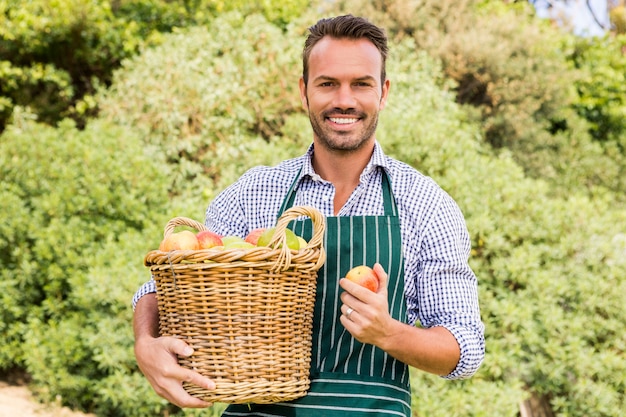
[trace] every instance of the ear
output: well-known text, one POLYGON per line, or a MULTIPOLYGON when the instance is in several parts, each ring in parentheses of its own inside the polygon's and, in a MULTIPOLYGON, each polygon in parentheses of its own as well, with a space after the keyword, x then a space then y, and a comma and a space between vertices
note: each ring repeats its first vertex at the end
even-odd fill
POLYGON ((307 87, 302 76, 299 81, 299 85, 301 101, 303 108, 308 111, 308 108, 307 87))
POLYGON ((379 110, 383 110, 386 105, 386 102, 388 95, 390 87, 390 83, 389 79, 386 79, 382 87, 382 92, 380 101, 379 110))

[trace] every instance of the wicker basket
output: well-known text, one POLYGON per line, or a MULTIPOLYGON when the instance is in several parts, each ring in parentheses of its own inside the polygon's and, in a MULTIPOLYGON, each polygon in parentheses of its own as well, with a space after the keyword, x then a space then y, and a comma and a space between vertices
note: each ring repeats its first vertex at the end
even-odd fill
MULTIPOLYGON (((183 339, 195 349, 191 357, 178 357, 181 366, 194 370, 214 380, 217 386, 216 390, 208 390, 189 383, 182 384, 190 395, 212 402, 239 403, 268 403, 293 400, 305 395, 309 387, 309 369, 311 356, 312 322, 316 288, 317 272, 325 261, 325 253, 322 245, 325 228, 325 218, 314 208, 298 206, 285 211, 278 220, 273 238, 268 247, 256 247, 248 249, 211 249, 192 251, 151 251, 146 256, 144 262, 150 269, 157 286, 160 334, 183 339), (313 224, 313 235, 305 248, 298 251, 287 249, 285 231, 288 222, 303 216, 311 217, 313 224)), ((185 225, 204 231, 204 225, 188 218, 178 217, 168 222, 163 235, 170 235, 177 226, 185 225)))

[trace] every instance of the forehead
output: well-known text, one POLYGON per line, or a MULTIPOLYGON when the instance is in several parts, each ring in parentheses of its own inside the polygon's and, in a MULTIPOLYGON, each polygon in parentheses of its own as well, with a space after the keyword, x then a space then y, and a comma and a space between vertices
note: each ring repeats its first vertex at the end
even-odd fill
POLYGON ((379 78, 382 70, 382 58, 380 53, 374 44, 370 41, 364 38, 360 39, 339 39, 326 36, 319 41, 313 48, 309 57, 309 77, 313 79, 320 76, 335 77, 351 75, 357 77, 372 76, 370 77, 379 78))

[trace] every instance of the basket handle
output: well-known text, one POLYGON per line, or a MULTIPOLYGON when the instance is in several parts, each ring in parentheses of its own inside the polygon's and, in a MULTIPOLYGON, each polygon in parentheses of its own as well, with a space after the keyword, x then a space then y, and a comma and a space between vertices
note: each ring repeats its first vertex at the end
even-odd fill
POLYGON ((307 247, 312 248, 319 247, 322 253, 319 257, 317 267, 320 267, 325 261, 325 254, 322 246, 325 229, 325 217, 315 208, 308 206, 294 206, 282 212, 283 213, 277 221, 274 234, 268 245, 271 247, 278 247, 281 251, 273 268, 275 270, 284 270, 288 269, 291 263, 291 251, 287 246, 285 230, 289 222, 303 216, 310 217, 313 223, 313 235, 309 241, 307 247))
POLYGON ((170 235, 174 232, 175 228, 179 226, 188 226, 195 229, 199 232, 199 231, 203 231, 207 229, 204 224, 192 219, 185 217, 175 217, 168 221, 164 230, 164 238, 170 235))

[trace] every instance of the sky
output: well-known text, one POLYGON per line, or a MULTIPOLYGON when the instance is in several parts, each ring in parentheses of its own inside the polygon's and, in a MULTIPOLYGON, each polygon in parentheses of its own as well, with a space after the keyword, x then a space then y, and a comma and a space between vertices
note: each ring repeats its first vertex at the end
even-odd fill
POLYGON ((577 35, 587 37, 600 36, 604 36, 610 27, 609 13, 608 6, 609 1, 605 0, 530 0, 537 11, 538 16, 552 19, 562 26, 571 30, 577 35))

